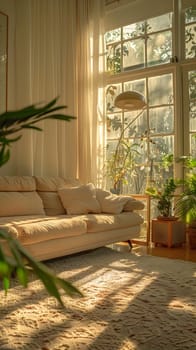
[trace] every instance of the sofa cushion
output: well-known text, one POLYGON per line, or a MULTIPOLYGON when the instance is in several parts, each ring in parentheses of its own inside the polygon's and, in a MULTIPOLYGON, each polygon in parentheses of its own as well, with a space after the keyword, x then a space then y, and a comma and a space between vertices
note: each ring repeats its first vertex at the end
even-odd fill
POLYGON ((37 193, 32 191, 33 192, 0 192, 0 216, 4 216, 25 215, 36 215, 45 214, 42 201, 38 194, 37 193))
POLYGON ((46 215, 51 215, 49 216, 58 215, 62 215, 66 213, 59 196, 57 192, 38 192, 39 196, 41 197, 46 215))
POLYGON ((72 179, 68 180, 61 177, 47 177, 35 176, 36 187, 37 191, 42 192, 42 191, 47 192, 45 191, 51 192, 55 192, 60 188, 64 187, 77 186, 80 184, 78 179, 72 179))
POLYGON ((84 219, 80 217, 75 217, 64 216, 60 217, 45 217, 39 221, 23 223, 15 223, 14 226, 18 233, 17 237, 21 242, 26 244, 33 243, 41 242, 46 240, 50 240, 59 238, 77 236, 86 233, 87 229, 87 225, 84 219))
POLYGON ((128 211, 140 210, 144 209, 145 205, 144 204, 141 200, 138 200, 130 196, 125 197, 128 199, 126 203, 123 208, 123 211, 127 211, 130 212, 128 211))
POLYGON ((90 232, 108 231, 117 229, 126 228, 133 226, 139 225, 143 223, 143 218, 139 215, 137 213, 131 212, 124 212, 120 214, 110 215, 112 214, 98 214, 100 215, 93 214, 89 214, 85 216, 85 218, 87 225, 87 232, 92 233, 90 232))
POLYGON ((0 191, 13 191, 35 191, 36 187, 35 179, 31 176, 0 176, 0 191))
POLYGON ((122 212, 125 204, 127 203, 128 199, 125 197, 116 195, 111 193, 111 192, 100 189, 96 189, 96 197, 100 204, 101 210, 101 212, 105 213, 118 214, 122 212))
POLYGON ((118 195, 112 194, 111 192, 98 188, 96 190, 96 197, 99 202, 101 207, 101 211, 104 213, 118 214, 124 211, 142 210, 144 207, 144 203, 141 201, 134 198, 130 196, 118 195))
POLYGON ((64 188, 58 190, 58 192, 64 207, 66 210, 68 214, 79 214, 96 213, 100 213, 101 209, 99 203, 96 198, 96 190, 93 184, 89 182, 89 184, 76 187, 64 188))

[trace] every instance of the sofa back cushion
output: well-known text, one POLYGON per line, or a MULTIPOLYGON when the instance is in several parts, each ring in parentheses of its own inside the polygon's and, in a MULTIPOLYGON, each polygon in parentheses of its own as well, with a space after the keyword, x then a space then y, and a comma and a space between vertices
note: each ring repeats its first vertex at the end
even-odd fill
POLYGON ((32 215, 43 215, 45 214, 42 201, 36 192, 36 186, 35 179, 31 176, 0 176, 0 217, 9 216, 32 215))
POLYGON ((38 194, 34 191, 28 192, 13 192, 9 191, 5 192, 1 191, 0 194, 0 217, 7 216, 29 215, 43 215, 45 214, 42 201, 38 194))
POLYGON ((66 214, 66 211, 63 206, 59 196, 57 192, 49 192, 45 191, 47 192, 38 192, 39 196, 41 197, 46 215, 50 216, 57 215, 61 215, 66 214))
POLYGON ((100 213, 101 211, 100 205, 97 199, 96 198, 96 190, 93 184, 89 183, 90 184, 73 187, 65 187, 61 189, 58 190, 58 192, 64 207, 65 208, 67 213, 75 215, 79 214, 96 213, 100 213))
POLYGON ((118 214, 122 212, 124 207, 128 200, 127 198, 110 193, 112 192, 107 191, 97 188, 96 191, 96 197, 100 204, 101 210, 103 213, 114 214, 118 214))
POLYGON ((34 191, 36 190, 36 186, 35 179, 31 176, 0 176, 0 191, 5 191, 3 192, 10 191, 14 192, 19 191, 34 191))
POLYGON ((75 179, 68 180, 61 177, 47 177, 35 176, 36 189, 38 193, 42 200, 44 208, 46 215, 52 216, 53 215, 62 215, 66 213, 66 210, 63 205, 58 193, 58 189, 62 187, 68 187, 75 186, 79 185, 79 180, 75 179))
POLYGON ((58 189, 66 186, 67 187, 80 185, 79 180, 75 179, 65 179, 62 177, 49 177, 43 176, 45 177, 38 176, 36 176, 34 177, 36 185, 36 190, 39 192, 57 192, 58 189))

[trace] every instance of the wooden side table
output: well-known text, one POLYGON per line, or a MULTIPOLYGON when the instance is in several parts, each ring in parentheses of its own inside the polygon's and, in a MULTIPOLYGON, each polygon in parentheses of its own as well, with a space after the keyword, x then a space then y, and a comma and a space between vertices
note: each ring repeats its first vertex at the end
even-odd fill
POLYGON ((157 246, 158 244, 167 246, 170 248, 174 246, 181 245, 186 242, 186 227, 184 223, 180 221, 176 220, 177 221, 171 220, 165 220, 153 219, 152 222, 152 242, 157 246))

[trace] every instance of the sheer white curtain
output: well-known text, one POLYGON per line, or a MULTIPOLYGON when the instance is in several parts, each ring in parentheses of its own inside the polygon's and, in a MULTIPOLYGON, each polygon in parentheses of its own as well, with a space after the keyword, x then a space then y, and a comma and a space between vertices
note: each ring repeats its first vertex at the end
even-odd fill
MULTIPOLYGON (((40 175, 74 177, 78 176, 83 182, 96 181, 97 163, 97 153, 102 137, 96 136, 100 133, 99 122, 103 116, 101 112, 97 118, 98 102, 98 88, 102 86, 100 78, 100 48, 103 18, 103 0, 17 0, 15 4, 15 82, 15 108, 20 108, 33 103, 41 102, 45 103, 59 95, 59 103, 69 106, 64 112, 76 116, 76 120, 69 123, 51 120, 42 122, 43 132, 31 131, 25 131, 21 140, 12 146, 11 169, 12 174, 27 175, 40 175)), ((0 173, 7 171, 2 168, 0 173)))
POLYGON ((104 0, 78 0, 77 43, 77 64, 78 86, 78 136, 79 158, 78 166, 79 176, 82 182, 92 181, 97 184, 100 184, 100 170, 103 165, 104 134, 105 130, 104 125, 103 100, 103 90, 104 82, 103 75, 105 55, 104 46, 104 0))
MULTIPOLYGON (((72 58, 75 54, 76 16, 76 4, 74 0, 70 1, 56 0, 18 0, 16 3, 16 107, 19 108, 29 104, 41 102, 45 103, 60 95, 59 104, 64 104, 68 106, 64 113, 76 115, 75 100, 75 68, 72 64, 72 58)), ((16 173, 23 174, 52 175, 63 175, 69 177, 75 176, 77 168, 77 126, 75 120, 69 123, 65 123, 57 121, 46 121, 42 123, 43 133, 25 131, 21 141, 17 144, 16 163, 16 173)))

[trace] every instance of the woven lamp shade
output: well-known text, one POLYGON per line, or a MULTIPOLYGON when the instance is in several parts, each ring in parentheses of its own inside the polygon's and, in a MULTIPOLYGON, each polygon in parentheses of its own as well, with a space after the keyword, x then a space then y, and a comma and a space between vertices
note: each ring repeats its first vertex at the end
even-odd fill
POLYGON ((131 110, 135 110, 142 109, 146 104, 145 99, 143 95, 135 91, 125 91, 127 92, 123 92, 117 96, 114 102, 114 105, 119 108, 122 109, 131 110))

